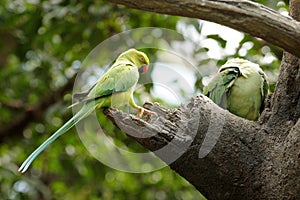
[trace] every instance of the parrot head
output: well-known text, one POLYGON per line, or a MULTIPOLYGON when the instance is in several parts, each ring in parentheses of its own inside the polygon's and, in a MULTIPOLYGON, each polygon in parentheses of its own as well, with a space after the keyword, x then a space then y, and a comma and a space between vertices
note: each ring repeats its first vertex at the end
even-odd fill
POLYGON ((122 59, 128 60, 137 66, 138 68, 139 73, 146 73, 148 69, 149 61, 149 59, 146 54, 142 52, 132 48, 124 52, 119 56, 117 60, 124 60, 122 59))
POLYGON ((238 70, 239 76, 241 75, 246 78, 250 75, 252 71, 255 71, 257 73, 264 74, 264 73, 261 68, 260 68, 258 64, 254 63, 244 59, 238 58, 233 58, 235 59, 231 59, 225 63, 225 64, 220 67, 219 72, 219 73, 223 71, 224 71, 229 68, 235 68, 238 70))

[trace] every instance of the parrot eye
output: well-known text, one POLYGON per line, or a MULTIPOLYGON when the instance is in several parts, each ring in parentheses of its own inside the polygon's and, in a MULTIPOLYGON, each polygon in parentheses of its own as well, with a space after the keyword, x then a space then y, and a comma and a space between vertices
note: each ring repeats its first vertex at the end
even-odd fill
POLYGON ((143 62, 145 62, 145 58, 144 57, 140 57, 140 60, 143 62))

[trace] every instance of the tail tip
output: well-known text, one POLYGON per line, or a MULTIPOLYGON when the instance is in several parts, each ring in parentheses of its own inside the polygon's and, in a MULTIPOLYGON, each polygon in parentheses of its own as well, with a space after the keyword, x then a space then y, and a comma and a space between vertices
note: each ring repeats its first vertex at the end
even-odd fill
POLYGON ((22 173, 26 172, 26 171, 28 167, 27 167, 23 165, 21 165, 18 170, 18 172, 22 173))

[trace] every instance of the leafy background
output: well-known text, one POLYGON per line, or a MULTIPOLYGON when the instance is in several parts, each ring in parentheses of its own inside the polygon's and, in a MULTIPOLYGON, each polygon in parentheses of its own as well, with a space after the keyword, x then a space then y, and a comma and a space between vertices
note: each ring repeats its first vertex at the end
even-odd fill
MULTIPOLYGON (((252 61, 259 63, 269 76, 272 92, 278 74, 278 70, 282 54, 282 50, 262 40, 243 34, 238 46, 229 53, 225 50, 228 43, 223 34, 212 32, 208 35, 202 35, 201 31, 206 22, 193 19, 156 14, 126 8, 122 6, 116 6, 101 0, 96 1, 56 0, 47 1, 35 0, 18 0, 14 1, 2 0, 0 4, 0 140, 0 199, 148 199, 202 199, 202 195, 191 185, 168 167, 149 173, 139 174, 125 173, 110 168, 102 164, 89 154, 77 136, 74 128, 60 138, 35 161, 27 173, 21 174, 17 172, 18 166, 32 151, 72 115, 71 110, 66 108, 71 104, 74 79, 82 61, 95 46, 107 38, 123 31, 141 27, 160 27, 175 30, 183 34, 195 37, 198 44, 190 53, 196 65, 202 72, 195 82, 195 91, 200 92, 203 87, 205 78, 210 77, 228 58, 237 57, 243 57, 252 61), (202 45, 204 40, 216 41, 214 47, 202 45), (211 56, 210 52, 216 51, 224 52, 217 57, 211 56)), ((283 13, 287 13, 288 1, 261 0, 257 1, 283 13)), ((110 123, 105 127, 134 149, 142 149, 139 145, 127 138, 110 123)), ((137 102, 143 103, 143 93, 151 94, 152 85, 136 93, 137 102)), ((163 99, 153 97, 152 99, 168 105, 163 99)), ((153 54, 151 60, 157 59, 158 55, 153 54)))

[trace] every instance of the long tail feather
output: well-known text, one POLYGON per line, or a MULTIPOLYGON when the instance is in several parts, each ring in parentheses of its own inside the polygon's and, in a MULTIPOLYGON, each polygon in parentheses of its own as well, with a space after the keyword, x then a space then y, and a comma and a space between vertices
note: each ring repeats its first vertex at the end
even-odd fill
POLYGON ((27 170, 30 165, 39 154, 50 144, 60 136, 70 129, 71 128, 77 123, 81 120, 87 116, 95 109, 96 105, 92 103, 82 106, 84 107, 78 112, 68 121, 61 127, 50 137, 44 142, 32 153, 30 155, 22 164, 18 170, 19 171, 22 173, 23 173, 27 170))

